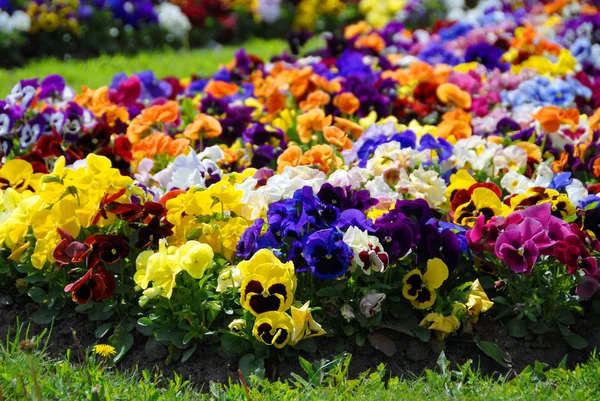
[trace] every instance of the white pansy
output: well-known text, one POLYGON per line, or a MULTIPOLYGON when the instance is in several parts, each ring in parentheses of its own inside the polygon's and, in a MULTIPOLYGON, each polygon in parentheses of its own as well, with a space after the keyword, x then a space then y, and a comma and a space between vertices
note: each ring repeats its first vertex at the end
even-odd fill
POLYGON ((155 7, 155 11, 157 15, 160 27, 177 37, 181 38, 187 36, 192 27, 190 22, 186 15, 182 12, 180 7, 174 4, 166 2, 155 7))
POLYGON ((369 175, 366 169, 358 167, 354 167, 348 171, 349 170, 337 170, 328 177, 327 182, 334 186, 345 187, 351 187, 351 189, 356 189, 361 187, 368 179, 369 175))
POLYGON ((499 175, 503 171, 517 171, 523 168, 527 165, 527 152, 523 148, 513 145, 512 145, 500 150, 494 155, 493 159, 495 175, 499 175))
POLYGON ((352 269, 359 268, 366 274, 371 274, 372 271, 382 273, 386 271, 388 267, 388 255, 384 250, 377 237, 370 235, 365 231, 361 230, 358 227, 350 226, 344 235, 343 240, 352 250, 354 254, 352 261, 352 269))
POLYGON ((281 5, 280 7, 281 0, 258 0, 257 4, 256 11, 262 20, 270 24, 276 21, 280 18, 281 14, 281 5))
POLYGON ((583 199, 588 196, 589 193, 581 181, 577 179, 573 179, 572 183, 565 188, 570 201, 575 205, 576 205, 583 199))
POLYGON ((485 172, 491 174, 493 171, 492 160, 497 151, 502 148, 502 146, 488 141, 480 136, 471 136, 471 137, 457 141, 453 149, 452 161, 454 162, 454 166, 458 169, 466 168, 485 172))
POLYGON ((514 171, 510 171, 504 175, 501 181, 502 188, 512 195, 525 193, 532 184, 530 180, 526 177, 514 171))
POLYGON ((370 191, 370 196, 379 200, 378 207, 382 207, 385 208, 391 206, 395 201, 401 197, 399 193, 390 188, 390 187, 384 180, 382 176, 377 176, 372 180, 365 184, 365 188, 370 191))
POLYGON ((535 179, 533 180, 532 187, 542 187, 547 188, 550 184, 555 175, 548 165, 544 163, 540 163, 534 175, 535 179))
POLYGON ((20 10, 15 11, 11 16, 5 11, 0 10, 0 33, 10 34, 16 31, 23 32, 28 32, 31 27, 31 20, 29 16, 24 12, 20 10))
POLYGON ((421 164, 418 169, 409 174, 402 168, 400 174, 400 179, 396 186, 397 192, 410 194, 414 198, 426 200, 431 207, 437 207, 446 201, 445 194, 447 187, 444 180, 438 174, 435 170, 425 170, 421 164))

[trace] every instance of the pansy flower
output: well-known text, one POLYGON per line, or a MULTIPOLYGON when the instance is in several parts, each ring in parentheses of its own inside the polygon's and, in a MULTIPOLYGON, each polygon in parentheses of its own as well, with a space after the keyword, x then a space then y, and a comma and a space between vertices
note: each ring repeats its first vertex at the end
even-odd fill
POLYGON ((241 262, 237 265, 240 271, 243 279, 240 291, 241 295, 240 305, 256 316, 269 311, 277 311, 281 312, 287 310, 291 305, 296 287, 296 278, 294 274, 294 268, 292 262, 283 263, 274 255, 272 251, 265 249, 260 249, 250 260, 241 262))
POLYGON ((91 268, 87 271, 85 275, 73 283, 66 286, 63 290, 67 293, 72 293, 72 299, 79 304, 85 304, 92 300, 96 302, 110 298, 116 289, 116 280, 113 274, 101 266, 95 269, 91 268))
POLYGON ((402 292, 405 298, 407 298, 416 309, 426 309, 430 307, 435 303, 436 297, 436 291, 448 277, 449 273, 448 268, 444 262, 438 258, 428 260, 425 275, 419 269, 415 269, 408 273, 404 278, 402 292))
POLYGON ((445 316, 442 314, 433 312, 426 315, 419 325, 425 327, 435 332, 438 340, 443 340, 449 335, 457 330, 460 326, 460 322, 458 318, 453 315, 445 316))
POLYGON ((507 205, 503 204, 495 192, 485 187, 479 187, 474 190, 469 201, 461 205, 456 209, 454 217, 454 223, 464 226, 472 227, 475 223, 475 221, 479 215, 484 215, 487 221, 494 216, 506 216, 510 212, 510 208, 507 205))
POLYGON ((344 242, 350 246, 354 254, 352 261, 353 268, 359 267, 364 273, 369 274, 374 271, 375 272, 384 273, 387 269, 389 265, 389 258, 376 236, 370 235, 365 231, 360 230, 358 227, 350 226, 344 235, 344 242))
POLYGON ((272 311, 258 315, 253 328, 253 334, 257 340, 267 345, 271 345, 277 348, 282 348, 292 340, 292 334, 294 331, 294 324, 292 319, 287 313, 272 311))
POLYGON ((353 254, 351 248, 343 241, 342 234, 334 229, 330 228, 314 232, 307 238, 305 247, 304 256, 312 273, 317 277, 323 279, 328 279, 337 278, 343 276, 349 268, 353 254))
POLYGON ((294 345, 304 339, 324 335, 325 331, 320 324, 315 321, 312 316, 311 309, 309 308, 310 302, 307 302, 299 308, 292 306, 291 311, 294 328, 290 341, 290 345, 294 345))

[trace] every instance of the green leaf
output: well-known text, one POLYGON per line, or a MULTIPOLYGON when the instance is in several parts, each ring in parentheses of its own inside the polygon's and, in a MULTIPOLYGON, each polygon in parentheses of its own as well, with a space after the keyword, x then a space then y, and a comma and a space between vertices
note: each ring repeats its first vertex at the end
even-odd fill
POLYGON ((245 351, 247 347, 246 340, 243 338, 232 334, 226 333, 221 338, 221 344, 224 350, 230 353, 239 355, 245 351))
POLYGON ((126 354, 130 350, 133 345, 134 340, 132 334, 128 332, 122 332, 117 336, 111 337, 111 343, 115 348, 117 353, 114 359, 115 363, 120 361, 126 354))
POLYGON ((559 322, 565 325, 570 325, 575 323, 575 318, 573 314, 569 311, 565 309, 563 309, 560 314, 558 318, 559 322))
POLYGON ((582 337, 572 331, 566 326, 559 324, 560 331, 567 343, 573 348, 578 350, 586 348, 589 342, 582 337))
POLYGON ((32 320, 36 323, 41 325, 45 325, 50 324, 55 316, 55 312, 52 311, 48 309, 46 305, 42 304, 37 312, 33 315, 32 320))
POLYGON ((600 300, 594 300, 592 303, 594 311, 598 314, 600 314, 600 300))
POLYGON ((307 338, 309 339, 304 339, 294 346, 294 349, 307 352, 310 353, 315 353, 317 350, 317 343, 315 339, 313 338, 307 338))
POLYGON ((357 346, 362 347, 364 344, 366 340, 365 336, 363 334, 359 333, 358 333, 355 338, 355 342, 357 346))
POLYGON ((315 294, 319 297, 333 297, 338 296, 339 292, 337 288, 333 286, 329 286, 331 287, 326 287, 319 289, 315 294))
POLYGON ((549 328, 547 324, 545 322, 541 321, 539 322, 537 322, 531 329, 532 332, 536 334, 543 334, 547 332, 548 332, 549 328))
POLYGON ((503 351, 496 343, 481 340, 477 335, 474 340, 479 349, 485 353, 485 354, 493 359, 502 366, 506 368, 510 368, 512 366, 510 364, 511 360, 510 355, 505 351, 503 351))
POLYGON ((190 348, 189 348, 183 352, 181 361, 182 363, 187 361, 190 358, 197 348, 197 344, 195 344, 190 348))
POLYGON ((262 376, 264 375, 264 360, 256 358, 254 354, 245 354, 239 361, 239 368, 242 372, 245 377, 250 377, 251 375, 262 376))
POLYGON ((96 338, 99 339, 105 336, 108 332, 113 326, 112 323, 106 323, 101 325, 96 329, 95 334, 96 338))
POLYGON ((305 372, 306 372, 309 377, 309 380, 314 375, 314 371, 313 367, 311 363, 302 357, 300 356, 298 356, 300 365, 305 372))
POLYGON ((520 338, 525 337, 527 334, 527 326, 526 322, 520 319, 514 319, 510 320, 507 325, 508 333, 509 335, 513 337, 520 338))
POLYGON ((139 325, 144 327, 152 325, 152 321, 150 318, 146 317, 141 317, 143 318, 139 318, 137 322, 139 325))
POLYGON ((156 333, 155 337, 157 341, 159 341, 170 342, 172 338, 176 335, 178 331, 177 328, 176 328, 169 326, 162 326, 156 333))
POLYGON ((190 341, 196 337, 196 333, 194 332, 189 332, 184 336, 182 341, 184 345, 187 345, 190 341))
POLYGON ((47 296, 46 292, 42 289, 38 287, 32 287, 28 292, 29 297, 35 302, 39 304, 40 304, 47 300, 47 296))
POLYGON ((349 325, 345 325, 343 328, 344 334, 349 337, 353 335, 354 331, 354 330, 353 326, 349 325))
POLYGON ((417 326, 419 327, 414 328, 412 331, 417 338, 423 342, 429 342, 431 338, 431 332, 428 328, 417 326))
POLYGON ((505 305, 509 306, 510 304, 505 297, 500 296, 492 298, 492 301, 497 304, 505 305))
POLYGON ((40 282, 45 282, 48 278, 44 273, 43 271, 36 271, 32 273, 31 273, 26 277, 24 279, 26 282, 30 284, 34 284, 40 282))
POLYGON ((264 359, 264 360, 268 359, 270 355, 270 351, 268 346, 266 344, 259 342, 254 342, 254 352, 255 356, 259 359, 264 359))

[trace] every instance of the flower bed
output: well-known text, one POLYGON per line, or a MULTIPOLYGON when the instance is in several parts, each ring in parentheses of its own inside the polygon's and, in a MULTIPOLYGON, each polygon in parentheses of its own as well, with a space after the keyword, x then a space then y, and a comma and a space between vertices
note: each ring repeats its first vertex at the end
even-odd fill
POLYGON ((251 36, 285 38, 293 30, 310 31, 330 29, 349 20, 356 19, 358 14, 357 3, 332 0, 317 2, 311 0, 295 1, 269 0, 252 1, 248 0, 137 0, 127 1, 105 0, 48 0, 20 1, 2 0, 0 4, 0 47, 4 55, 0 61, 0 67, 11 67, 22 64, 31 59, 47 56, 66 58, 76 57, 83 58, 109 53, 131 53, 145 49, 155 49, 164 46, 175 47, 204 46, 214 41, 223 42, 246 40, 251 36))
POLYGON ((542 5, 527 2, 514 10, 506 4, 486 2, 471 10, 453 9, 460 22, 441 21, 430 31, 413 31, 396 21, 377 29, 363 21, 346 27, 342 36, 328 35, 326 46, 300 58, 286 53, 267 62, 241 51, 213 76, 157 79, 151 72, 115 76, 109 86, 75 91, 58 75, 18 82, 0 106, 0 136, 4 157, 0 175, 1 288, 18 300, 30 299, 40 305, 32 320, 39 324, 84 315, 95 324, 98 341, 115 347, 114 360, 121 360, 139 335, 167 346, 169 360, 190 360, 202 344, 243 356, 239 365, 259 368, 264 359, 318 350, 317 337, 330 336, 342 350, 368 343, 390 357, 403 347, 397 336, 407 336, 441 350, 446 341, 460 337, 473 343, 502 366, 510 365, 509 356, 487 336, 474 335, 481 314, 487 315, 516 339, 547 343, 559 336, 576 350, 592 348, 589 333, 575 333, 575 322, 589 322, 600 309, 598 297, 599 153, 600 112, 596 110, 598 10, 592 4, 559 1, 542 5))

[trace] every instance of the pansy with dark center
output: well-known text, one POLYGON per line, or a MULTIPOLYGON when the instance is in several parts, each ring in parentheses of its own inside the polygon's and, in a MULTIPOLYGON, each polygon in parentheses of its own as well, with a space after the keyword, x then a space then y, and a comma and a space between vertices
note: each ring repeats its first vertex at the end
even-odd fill
POLYGON ((449 273, 446 265, 440 258, 434 258, 427 261, 427 268, 424 275, 418 268, 411 271, 404 277, 403 282, 402 292, 405 298, 409 300, 416 309, 425 309, 430 307, 435 303, 436 295, 436 291, 448 277, 449 273))
POLYGON ((325 229, 313 233, 307 238, 304 255, 306 260, 312 273, 317 277, 323 279, 327 279, 338 278, 345 274, 349 267, 353 256, 351 248, 344 242, 342 233, 334 229, 325 229))
POLYGON ((293 322, 290 316, 283 312, 267 312, 257 316, 253 330, 253 335, 260 341, 268 345, 272 345, 278 348, 282 348, 290 341, 293 330, 294 329, 293 322))
POLYGON ((72 293, 72 300, 80 304, 85 304, 92 300, 96 302, 109 298, 112 296, 116 288, 116 280, 113 274, 111 273, 103 267, 97 267, 96 269, 90 268, 85 275, 73 283, 68 285, 63 290, 68 293, 72 293))
POLYGON ((288 284, 282 280, 273 279, 268 281, 262 276, 255 275, 250 277, 243 282, 241 289, 241 305, 255 315, 271 311, 283 311, 289 307, 292 295, 288 284))

